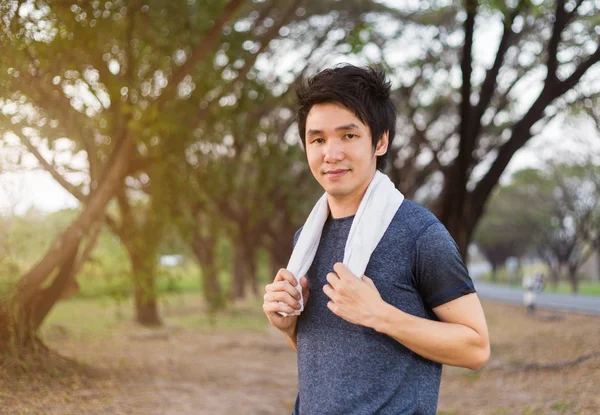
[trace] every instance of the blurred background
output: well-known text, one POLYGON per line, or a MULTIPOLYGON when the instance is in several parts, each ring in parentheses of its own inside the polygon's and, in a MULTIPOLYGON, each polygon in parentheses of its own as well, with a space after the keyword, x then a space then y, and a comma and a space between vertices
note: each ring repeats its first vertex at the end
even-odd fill
POLYGON ((384 67, 391 81, 399 121, 386 172, 406 197, 426 205, 449 229, 467 262, 486 311, 492 342, 492 359, 480 372, 445 367, 439 405, 439 414, 595 414, 599 412, 600 348, 600 64, 600 1, 535 1, 207 0, 23 1, 3 0, 0 11, 0 414, 279 414, 291 412, 296 394, 296 355, 269 325, 261 310, 263 288, 288 261, 295 233, 322 192, 308 169, 295 122, 294 89, 309 76, 341 62, 384 67), (527 290, 539 293, 528 300, 528 311, 522 301, 527 290))

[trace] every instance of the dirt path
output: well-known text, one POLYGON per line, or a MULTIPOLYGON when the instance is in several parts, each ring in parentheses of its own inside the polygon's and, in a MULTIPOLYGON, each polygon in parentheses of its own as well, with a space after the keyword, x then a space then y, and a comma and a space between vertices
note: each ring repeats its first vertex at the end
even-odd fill
MULTIPOLYGON (((170 327, 153 331, 138 328, 129 323, 122 323, 118 332, 106 338, 72 340, 67 334, 57 331, 47 339, 50 347, 92 368, 75 371, 61 368, 49 369, 45 373, 17 378, 0 374, 0 414, 152 414, 161 415, 290 414, 296 394, 296 364, 295 355, 276 331, 270 329, 238 332, 229 329, 199 330, 170 327)), ((492 338, 493 358, 483 370, 476 372, 448 367, 444 369, 439 406, 439 414, 600 414, 600 355, 557 370, 540 368, 526 369, 528 363, 547 364, 569 361, 600 350, 600 319, 580 315, 540 313, 536 318, 527 317, 520 308, 485 301, 485 307, 492 338)))

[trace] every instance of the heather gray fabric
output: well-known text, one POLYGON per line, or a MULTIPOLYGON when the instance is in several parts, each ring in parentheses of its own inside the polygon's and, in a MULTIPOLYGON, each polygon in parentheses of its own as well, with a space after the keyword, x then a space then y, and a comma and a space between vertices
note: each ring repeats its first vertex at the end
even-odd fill
MULTIPOLYGON (((352 415, 389 414, 436 414, 442 365, 421 357, 391 338, 366 327, 351 324, 333 314, 326 306, 329 299, 322 291, 327 273, 332 272, 335 262, 342 262, 345 244, 354 216, 336 219, 329 217, 324 227, 316 257, 307 275, 310 287, 310 298, 298 321, 298 354, 299 392, 293 415, 336 414, 352 415)), ((412 315, 438 320, 431 309, 475 290, 454 241, 445 228, 428 210, 414 202, 405 200, 398 210, 393 220, 373 254, 365 272, 374 282, 385 301, 412 315)), ((295 234, 294 245, 299 235, 301 229, 295 234)))

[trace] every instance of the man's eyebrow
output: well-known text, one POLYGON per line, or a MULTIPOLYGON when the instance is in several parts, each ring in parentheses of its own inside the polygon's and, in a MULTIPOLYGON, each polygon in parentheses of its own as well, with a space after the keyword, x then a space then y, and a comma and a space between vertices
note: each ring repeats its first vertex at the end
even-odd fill
MULTIPOLYGON (((350 123, 343 125, 339 126, 334 129, 336 131, 343 131, 355 129, 359 129, 359 126, 354 123, 350 123)), ((308 136, 319 135, 323 134, 323 130, 315 129, 311 129, 307 131, 306 135, 308 136)))
POLYGON ((335 128, 336 131, 342 131, 355 129, 359 129, 359 126, 353 123, 349 123, 335 128))

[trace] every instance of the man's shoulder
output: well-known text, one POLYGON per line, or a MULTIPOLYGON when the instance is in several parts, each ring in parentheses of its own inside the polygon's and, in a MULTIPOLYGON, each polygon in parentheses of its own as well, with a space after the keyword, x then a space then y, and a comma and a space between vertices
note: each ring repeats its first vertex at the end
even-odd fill
POLYGON ((421 204, 411 200, 405 199, 398 210, 392 222, 395 226, 400 226, 410 234, 416 237, 433 225, 441 223, 433 213, 421 204))

